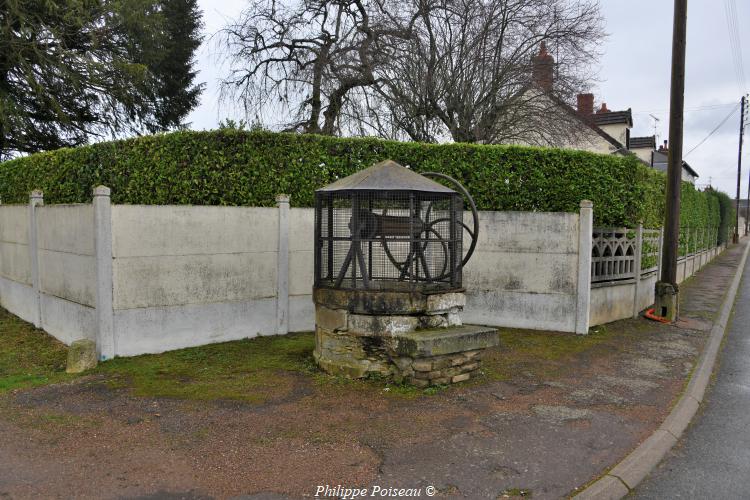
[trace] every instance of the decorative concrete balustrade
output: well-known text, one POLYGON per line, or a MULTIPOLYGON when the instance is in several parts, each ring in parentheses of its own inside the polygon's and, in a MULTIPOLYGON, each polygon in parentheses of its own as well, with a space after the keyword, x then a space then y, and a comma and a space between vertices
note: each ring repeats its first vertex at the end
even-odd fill
MULTIPOLYGON (((642 310, 653 304, 655 285, 660 273, 663 235, 661 229, 647 229, 640 225, 635 228, 593 228, 591 275, 592 280, 590 325, 593 326, 629 317, 637 317, 642 310)), ((678 283, 683 281, 694 274, 717 255, 725 247, 717 245, 719 229, 714 227, 700 228, 682 227, 680 235, 680 256, 678 260, 678 283)))

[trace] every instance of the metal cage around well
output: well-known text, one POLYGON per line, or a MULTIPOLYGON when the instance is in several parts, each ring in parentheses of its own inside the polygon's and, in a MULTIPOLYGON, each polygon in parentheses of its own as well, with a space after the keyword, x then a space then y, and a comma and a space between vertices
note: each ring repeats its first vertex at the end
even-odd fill
POLYGON ((315 192, 315 287, 323 288, 393 291, 416 290, 423 291, 461 289, 463 197, 457 192, 388 160, 361 171, 315 192))

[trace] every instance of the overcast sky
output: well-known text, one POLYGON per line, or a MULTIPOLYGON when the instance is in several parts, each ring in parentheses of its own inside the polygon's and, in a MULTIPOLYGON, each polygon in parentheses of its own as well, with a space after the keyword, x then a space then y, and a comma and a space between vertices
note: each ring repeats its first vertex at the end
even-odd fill
MULTIPOLYGON (((605 101, 610 110, 632 109, 634 121, 633 136, 653 135, 655 123, 650 114, 660 119, 657 130, 662 140, 667 138, 668 131, 672 14, 673 2, 669 0, 600 0, 608 35, 602 47, 601 63, 596 73, 592 75, 592 88, 598 104, 605 101)), ((729 114, 747 89, 740 88, 735 73, 723 0, 688 0, 688 31, 685 106, 685 154, 702 140, 729 114)), ((722 127, 686 159, 699 174, 698 185, 709 183, 734 196, 736 183, 739 113, 738 108, 722 127)), ((218 79, 226 73, 216 56, 215 44, 208 40, 198 52, 199 81, 207 82, 200 106, 188 118, 194 129, 212 129, 225 117, 239 117, 239 106, 218 103, 218 79)), ((229 20, 236 18, 246 4, 245 0, 200 1, 207 35, 216 32, 229 20)), ((750 75, 750 1, 736 0, 737 16, 746 73, 750 75)), ((749 144, 743 155, 744 170, 741 192, 746 196, 750 163, 749 144)))

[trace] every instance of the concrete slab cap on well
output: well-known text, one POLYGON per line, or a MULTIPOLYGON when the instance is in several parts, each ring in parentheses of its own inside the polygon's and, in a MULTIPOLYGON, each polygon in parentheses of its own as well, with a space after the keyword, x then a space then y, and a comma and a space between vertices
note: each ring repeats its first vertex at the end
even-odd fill
POLYGON ((499 345, 499 337, 496 329, 481 326, 469 325, 464 325, 459 327, 443 328, 428 330, 419 330, 394 336, 395 351, 400 355, 415 358, 429 357, 488 348, 499 345))
POLYGON ((466 300, 462 289, 438 292, 404 291, 356 290, 342 290, 323 288, 315 288, 313 292, 313 300, 316 304, 325 306, 332 309, 344 309, 351 313, 360 314, 408 315, 417 314, 436 314, 450 311, 456 308, 464 308, 466 300))

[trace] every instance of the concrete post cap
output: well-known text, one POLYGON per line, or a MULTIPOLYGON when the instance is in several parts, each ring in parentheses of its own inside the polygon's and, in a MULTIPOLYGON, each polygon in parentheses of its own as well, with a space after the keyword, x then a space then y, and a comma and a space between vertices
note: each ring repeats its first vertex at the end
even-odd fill
POLYGON ((30 198, 33 199, 39 199, 43 198, 43 192, 40 190, 33 190, 30 194, 30 198))
POLYGON ((593 202, 589 200, 582 200, 580 203, 580 208, 593 208, 593 202))
POLYGON ((290 201, 290 195, 286 194, 277 194, 275 199, 277 203, 289 203, 290 201))
POLYGON ((111 194, 111 189, 105 186, 101 185, 96 187, 93 190, 93 196, 104 196, 109 197, 111 194))

